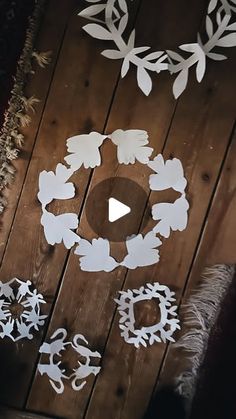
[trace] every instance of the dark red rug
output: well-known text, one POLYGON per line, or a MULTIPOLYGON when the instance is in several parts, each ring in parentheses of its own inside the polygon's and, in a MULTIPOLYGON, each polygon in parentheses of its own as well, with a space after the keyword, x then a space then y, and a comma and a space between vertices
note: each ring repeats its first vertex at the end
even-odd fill
POLYGON ((16 72, 17 64, 23 48, 25 40, 26 32, 29 22, 29 18, 34 10, 35 0, 0 0, 0 127, 2 126, 4 119, 4 113, 7 107, 8 100, 9 100, 14 81, 14 76, 16 72))

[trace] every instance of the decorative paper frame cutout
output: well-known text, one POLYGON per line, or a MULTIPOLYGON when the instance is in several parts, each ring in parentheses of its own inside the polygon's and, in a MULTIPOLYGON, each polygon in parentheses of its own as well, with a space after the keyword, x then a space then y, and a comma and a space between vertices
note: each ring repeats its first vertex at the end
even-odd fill
POLYGON ((142 344, 146 348, 148 344, 151 345, 155 342, 164 342, 169 341, 174 342, 173 334, 178 329, 180 329, 179 320, 176 319, 177 315, 176 310, 178 305, 172 305, 172 303, 177 300, 174 298, 175 294, 166 285, 161 285, 157 282, 153 283, 154 284, 148 283, 138 289, 124 291, 120 291, 120 298, 114 300, 118 305, 118 311, 120 315, 119 326, 121 330, 121 335, 127 343, 132 344, 138 349, 142 344), (134 305, 138 302, 154 299, 159 301, 158 305, 160 310, 160 321, 156 324, 149 326, 144 326, 139 329, 135 329, 135 322, 134 305))
POLYGON ((8 337, 15 342, 25 338, 32 340, 33 336, 32 331, 34 330, 38 331, 40 326, 44 325, 47 315, 41 315, 41 310, 40 312, 41 305, 46 303, 42 295, 37 292, 31 281, 27 280, 26 282, 22 281, 17 278, 12 278, 11 280, 5 283, 0 282, 0 338, 8 337), (18 317, 14 317, 11 312, 10 306, 14 304, 18 304, 22 306, 22 312, 18 317))
POLYGON ((41 223, 44 228, 45 237, 50 246, 63 242, 67 250, 77 244, 74 253, 80 257, 80 266, 82 270, 92 272, 104 271, 109 272, 121 265, 131 269, 156 264, 160 258, 158 248, 162 245, 162 241, 156 235, 158 234, 165 238, 169 237, 171 231, 182 231, 187 227, 189 205, 185 193, 187 184, 182 165, 179 159, 165 161, 161 154, 157 155, 151 162, 150 158, 153 150, 149 145, 148 134, 145 130, 132 129, 128 130, 117 129, 111 134, 105 135, 95 132, 75 136, 67 139, 67 149, 69 153, 64 160, 71 165, 69 169, 59 162, 56 167, 55 173, 51 171, 42 171, 39 176, 39 189, 38 198, 42 206, 42 212, 41 223), (86 168, 92 168, 101 165, 101 159, 100 148, 105 140, 109 140, 117 146, 117 158, 119 163, 128 165, 133 164, 137 161, 150 167, 154 173, 150 175, 149 180, 150 190, 159 191, 171 188, 178 192, 181 196, 173 203, 159 203, 152 206, 152 219, 158 221, 157 225, 144 236, 140 234, 127 237, 126 242, 127 254, 122 261, 118 262, 110 254, 110 244, 107 239, 95 238, 90 242, 73 231, 77 229, 79 223, 77 214, 70 213, 55 215, 47 210, 47 205, 55 199, 69 199, 75 197, 75 185, 67 180, 83 165, 86 168))
POLYGON ((44 364, 39 362, 38 366, 38 370, 41 375, 46 374, 52 387, 58 394, 62 394, 64 390, 64 380, 70 380, 72 389, 79 392, 86 384, 86 378, 92 374, 95 376, 101 371, 101 367, 97 366, 93 366, 90 364, 91 358, 101 358, 101 354, 96 351, 91 351, 87 346, 88 342, 83 335, 77 334, 74 336, 72 341, 67 340, 67 331, 63 328, 59 328, 50 336, 50 343, 43 343, 39 350, 40 354, 48 355, 49 359, 49 363, 44 364), (78 355, 78 362, 79 366, 74 368, 72 374, 70 375, 65 374, 66 370, 62 368, 61 363, 62 361, 57 362, 55 357, 62 356, 62 352, 70 345, 78 355), (80 362, 81 357, 85 358, 85 363, 80 362))
POLYGON ((115 43, 115 49, 104 50, 101 54, 107 58, 112 59, 119 59, 123 60, 121 71, 122 79, 128 73, 131 64, 137 68, 137 81, 138 85, 144 94, 148 96, 152 89, 152 80, 149 73, 159 73, 166 70, 173 74, 178 74, 173 85, 173 94, 176 99, 180 96, 187 86, 189 71, 192 66, 196 65, 196 77, 199 84, 202 80, 206 70, 206 58, 218 61, 226 59, 227 57, 218 52, 217 48, 236 47, 236 22, 232 21, 232 17, 236 10, 236 4, 235 0, 210 0, 206 17, 205 29, 207 40, 203 43, 200 34, 197 34, 197 39, 195 43, 184 44, 179 46, 179 52, 169 50, 150 52, 150 46, 139 47, 135 46, 135 37, 136 35, 135 28, 131 33, 126 43, 124 36, 129 20, 129 13, 127 5, 127 0, 107 0, 102 5, 100 0, 85 0, 92 5, 82 10, 78 15, 94 22, 86 25, 83 28, 88 34, 97 39, 105 40, 115 43))

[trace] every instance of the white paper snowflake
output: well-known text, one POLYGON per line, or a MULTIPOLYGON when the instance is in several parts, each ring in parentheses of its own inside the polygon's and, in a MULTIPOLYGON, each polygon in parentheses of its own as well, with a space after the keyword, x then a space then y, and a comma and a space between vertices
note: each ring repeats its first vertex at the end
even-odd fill
POLYGON ((153 150, 149 145, 148 134, 145 130, 134 129, 126 130, 118 129, 106 136, 96 132, 73 136, 67 140, 68 152, 72 153, 65 157, 66 162, 72 167, 68 168, 61 164, 57 165, 55 173, 42 171, 39 176, 39 190, 38 197, 42 207, 41 223, 44 229, 45 238, 50 245, 58 244, 63 242, 66 248, 70 249, 76 244, 75 252, 80 258, 80 266, 82 270, 90 272, 104 271, 109 272, 120 266, 124 266, 130 269, 151 265, 160 262, 159 248, 162 244, 161 240, 155 235, 159 234, 167 238, 171 231, 182 231, 187 225, 189 204, 186 199, 185 191, 187 184, 182 165, 179 159, 165 160, 161 154, 157 155, 153 160, 149 160, 153 150), (159 221, 157 225, 145 235, 140 234, 127 237, 126 242, 127 253, 123 260, 119 262, 112 257, 109 241, 103 238, 94 238, 91 242, 79 236, 75 231, 79 224, 78 215, 74 213, 55 215, 47 210, 47 205, 54 199, 69 199, 75 196, 75 188, 73 183, 68 181, 75 171, 83 165, 86 168, 93 168, 101 164, 101 157, 99 148, 106 138, 117 146, 117 159, 120 164, 133 165, 137 161, 150 167, 156 173, 150 175, 149 180, 150 190, 160 191, 171 188, 182 195, 173 203, 159 203, 152 206, 152 218, 159 221))
POLYGON ((63 328, 58 328, 52 335, 49 343, 44 342, 38 351, 42 354, 48 355, 49 363, 43 364, 39 362, 38 367, 39 373, 47 375, 52 388, 59 394, 63 393, 64 389, 64 380, 70 380, 72 388, 76 391, 80 391, 86 384, 86 380, 91 374, 95 376, 101 371, 101 367, 91 365, 91 358, 102 358, 99 352, 91 350, 87 347, 88 343, 84 336, 80 334, 75 335, 72 341, 67 340, 67 331, 63 328), (64 352, 70 345, 78 355, 78 365, 73 369, 73 373, 69 375, 61 365, 62 361, 57 362, 55 357, 62 356, 63 350, 64 352), (86 361, 84 362, 81 361, 81 356, 86 361))
POLYGON ((167 286, 161 285, 157 282, 153 283, 155 284, 147 283, 145 287, 143 286, 138 289, 129 290, 120 292, 120 298, 114 300, 118 305, 118 310, 120 315, 119 326, 121 330, 121 335, 127 343, 132 344, 138 349, 142 344, 146 348, 148 344, 151 345, 155 342, 164 342, 169 341, 174 342, 173 334, 178 329, 180 329, 179 321, 176 312, 177 306, 172 304, 175 300, 175 293, 171 291, 167 286), (135 329, 135 316, 134 307, 136 303, 147 300, 150 300, 155 299, 160 310, 160 321, 154 325, 148 326, 144 326, 139 329, 135 329))
POLYGON ((136 32, 134 28, 130 34, 126 32, 129 26, 129 12, 127 4, 127 0, 107 0, 101 4, 99 0, 85 0, 89 3, 94 3, 81 11, 78 15, 93 22, 86 25, 83 28, 90 36, 105 41, 113 42, 115 49, 104 50, 101 54, 107 58, 118 60, 123 60, 121 68, 121 78, 125 77, 131 67, 136 67, 137 81, 139 87, 147 97, 152 89, 152 81, 151 74, 157 74, 163 71, 168 71, 172 74, 177 74, 173 86, 173 93, 176 100, 186 88, 191 67, 195 66, 197 81, 200 83, 205 75, 207 59, 218 61, 225 60, 227 57, 219 52, 219 49, 232 47, 236 47, 236 24, 234 18, 236 10, 236 4, 235 0, 210 0, 209 3, 205 21, 205 28, 204 43, 199 33, 196 37, 196 42, 192 43, 183 44, 179 46, 179 51, 164 50, 151 52, 149 46, 136 46, 136 32))
POLYGON ((0 282, 0 337, 2 338, 9 337, 12 341, 17 341, 24 338, 32 339, 34 330, 38 331, 40 326, 44 325, 47 315, 40 315, 40 308, 41 304, 45 304, 45 301, 42 295, 37 292, 30 280, 25 281, 27 282, 22 281, 17 278, 14 278, 5 283, 0 282))

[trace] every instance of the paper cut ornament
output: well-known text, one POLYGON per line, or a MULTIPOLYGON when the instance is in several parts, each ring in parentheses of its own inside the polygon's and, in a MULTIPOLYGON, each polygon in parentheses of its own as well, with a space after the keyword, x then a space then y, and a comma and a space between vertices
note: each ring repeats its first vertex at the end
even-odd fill
POLYGON ((83 271, 93 272, 100 271, 104 270, 106 272, 110 272, 119 265, 115 260, 115 259, 110 256, 110 245, 108 239, 97 238, 99 239, 93 239, 91 243, 85 239, 81 239, 74 253, 81 256, 80 261, 80 266, 83 271))
POLYGON ((120 292, 120 298, 114 300, 118 305, 118 310, 120 315, 119 326, 121 330, 121 335, 127 343, 132 344, 138 349, 142 344, 146 348, 148 344, 151 345, 155 342, 164 342, 169 341, 174 342, 173 334, 178 329, 180 329, 179 321, 176 312, 177 306, 172 304, 175 300, 175 293, 171 291, 167 286, 161 285, 157 282, 153 283, 155 284, 147 283, 145 287, 143 286, 138 289, 129 290, 120 292), (158 323, 136 329, 135 324, 135 314, 134 307, 137 302, 155 299, 160 310, 160 319, 158 323))
POLYGON ((82 28, 92 37, 114 43, 114 49, 104 50, 101 54, 107 58, 124 60, 121 67, 121 77, 125 77, 131 66, 137 68, 137 82, 139 87, 147 97, 152 89, 152 83, 151 74, 159 73, 167 70, 172 74, 178 74, 173 85, 173 93, 176 99, 180 96, 187 86, 189 71, 192 66, 196 66, 196 77, 199 84, 202 80, 206 70, 206 58, 218 61, 226 59, 226 56, 218 52, 219 48, 227 48, 236 46, 236 24, 233 19, 236 11, 236 7, 235 0, 210 0, 205 22, 205 42, 202 41, 202 37, 198 34, 194 43, 183 44, 179 46, 179 52, 169 50, 150 52, 150 46, 139 47, 135 46, 136 33, 134 29, 128 37, 127 41, 126 31, 129 23, 129 13, 127 4, 127 0, 106 0, 105 4, 100 4, 100 0, 87 0, 88 3, 97 3, 87 7, 78 14, 80 16, 96 23, 89 23, 82 28))
POLYGON ((44 232, 47 242, 52 245, 61 243, 62 241, 67 249, 71 249, 70 248, 80 241, 80 237, 75 233, 71 230, 78 228, 78 218, 76 214, 71 213, 63 214, 56 216, 49 212, 45 210, 41 218, 41 223, 44 228, 44 232))
POLYGON ((186 228, 187 224, 188 218, 187 212, 189 208, 189 205, 184 195, 183 195, 173 203, 161 203, 153 205, 152 210, 152 216, 154 220, 160 220, 160 222, 154 227, 153 231, 156 233, 160 233, 163 237, 168 238, 170 235, 171 230, 174 231, 182 231, 186 228))
POLYGON ((141 163, 146 164, 149 162, 149 158, 153 152, 153 148, 145 146, 148 144, 148 135, 146 131, 138 130, 129 130, 125 131, 118 129, 109 136, 112 141, 117 147, 117 155, 119 163, 130 164, 134 164, 136 159, 141 163))
POLYGON ((40 326, 44 325, 47 315, 41 315, 41 305, 46 303, 43 296, 37 292, 30 280, 25 281, 27 282, 22 281, 17 278, 14 278, 5 283, 0 282, 0 337, 3 338, 8 337, 15 342, 23 338, 32 339, 34 330, 38 331, 40 326))
POLYGON ((163 156, 159 154, 151 162, 149 159, 153 150, 149 145, 148 134, 145 130, 132 129, 128 130, 118 129, 106 136, 96 132, 72 137, 67 140, 68 151, 73 153, 64 158, 72 168, 68 169, 63 165, 58 163, 55 173, 43 171, 39 176, 39 190, 38 197, 42 206, 42 213, 41 222, 47 242, 52 245, 63 243, 68 250, 76 244, 75 254, 80 257, 80 266, 83 271, 94 272, 102 271, 110 272, 119 266, 124 266, 129 269, 133 269, 158 263, 160 257, 158 248, 163 244, 155 234, 159 234, 165 237, 169 237, 170 231, 183 230, 187 227, 189 205, 186 199, 185 191, 187 184, 182 165, 179 159, 175 158, 171 160, 164 161, 163 156), (119 164, 133 165, 137 161, 150 167, 156 173, 150 175, 149 180, 150 190, 160 191, 171 188, 182 195, 173 203, 159 203, 152 206, 152 218, 159 221, 157 225, 144 236, 140 234, 127 238, 126 243, 127 253, 123 260, 118 262, 110 254, 110 242, 103 238, 94 238, 91 242, 79 236, 75 231, 78 227, 79 222, 77 214, 71 213, 54 215, 45 208, 54 199, 69 199, 75 195, 75 189, 73 183, 67 181, 74 172, 84 164, 84 168, 94 167, 101 164, 101 157, 99 148, 106 138, 117 146, 117 156, 119 164))
POLYGON ((72 137, 67 140, 67 149, 71 154, 65 157, 65 161, 70 165, 73 171, 78 170, 83 164, 85 168, 93 168, 101 164, 101 158, 100 154, 99 149, 107 135, 102 135, 96 132, 92 132, 88 134, 79 135, 72 137))
POLYGON ((101 368, 102 367, 90 365, 91 358, 101 358, 101 354, 97 351, 91 351, 88 347, 87 349, 88 342, 83 335, 76 334, 73 339, 72 345, 74 349, 78 354, 80 356, 84 357, 86 360, 84 364, 78 361, 79 366, 72 371, 75 371, 71 374, 70 378, 72 381, 72 388, 76 391, 81 390, 86 384, 86 378, 91 374, 95 376, 100 372, 101 368), (83 380, 82 382, 81 384, 81 380, 83 380))
POLYGON ((102 358, 99 352, 91 350, 87 347, 88 343, 84 336, 79 334, 74 336, 73 341, 67 340, 67 331, 63 328, 58 328, 52 335, 50 339, 50 343, 44 342, 38 351, 42 354, 48 355, 49 363, 43 364, 39 362, 38 367, 39 373, 47 375, 50 383, 52 387, 58 394, 62 394, 64 390, 64 380, 70 380, 72 388, 76 391, 80 391, 86 384, 86 380, 91 374, 95 376, 100 372, 101 367, 91 365, 91 358, 102 358), (56 356, 62 356, 62 352, 66 350, 70 345, 78 355, 78 362, 79 366, 73 369, 73 373, 69 375, 66 373, 66 369, 61 366, 62 361, 56 362, 56 356), (81 360, 81 357, 86 360, 83 364, 81 360))
POLYGON ((53 199, 68 199, 74 197, 75 193, 75 189, 73 183, 66 183, 68 179, 72 176, 73 170, 68 168, 60 163, 56 166, 56 171, 55 175, 52 171, 48 172, 44 170, 40 173, 39 180, 39 189, 38 198, 44 207, 45 206, 50 203, 53 199))
POLYGON ((159 191, 171 188, 180 193, 184 193, 185 189, 187 185, 187 181, 184 176, 183 167, 179 159, 175 158, 171 160, 167 160, 165 163, 162 154, 158 154, 154 159, 154 160, 149 162, 148 165, 152 170, 156 172, 156 174, 152 174, 149 179, 150 189, 155 191, 159 191))
POLYGON ((160 258, 159 255, 159 251, 155 248, 160 247, 162 243, 152 230, 144 236, 144 237, 140 234, 126 240, 126 244, 128 253, 120 264, 130 269, 135 269, 139 267, 152 265, 158 262, 160 258))

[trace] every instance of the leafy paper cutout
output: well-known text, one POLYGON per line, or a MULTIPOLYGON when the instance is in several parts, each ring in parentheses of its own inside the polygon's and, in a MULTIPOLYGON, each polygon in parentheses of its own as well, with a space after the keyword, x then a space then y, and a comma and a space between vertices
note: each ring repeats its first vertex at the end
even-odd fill
POLYGON ((152 80, 146 69, 143 67, 138 67, 137 70, 137 77, 138 85, 140 88, 144 93, 147 97, 149 95, 152 89, 152 80))
POLYGON ((184 173, 181 161, 179 159, 175 158, 171 160, 167 160, 165 163, 162 154, 158 154, 154 159, 154 160, 149 162, 148 165, 150 168, 156 172, 156 174, 151 174, 149 180, 151 190, 158 191, 164 190, 172 187, 175 191, 182 193, 184 192, 187 184, 187 180, 184 176, 184 173))
POLYGON ((67 147, 68 153, 73 153, 65 157, 65 161, 70 165, 73 170, 78 170, 83 164, 85 168, 93 168, 101 164, 101 158, 99 148, 102 144, 106 137, 107 136, 96 132, 91 132, 90 134, 86 134, 78 135, 72 137, 67 140, 67 147))
POLYGON ((66 183, 69 178, 71 177, 74 172, 72 169, 68 169, 63 164, 59 163, 56 168, 55 173, 51 171, 47 172, 46 170, 42 171, 39 176, 39 189, 38 198, 44 207, 48 204, 54 199, 69 199, 75 196, 75 189, 73 183, 66 183))
POLYGON ((72 231, 78 227, 78 216, 72 213, 68 213, 55 216, 54 214, 47 212, 49 211, 44 211, 41 219, 41 223, 44 228, 44 232, 47 242, 51 245, 58 244, 63 241, 64 244, 67 249, 70 249, 74 244, 79 242, 80 238, 77 234, 72 231))
POLYGON ((118 264, 113 257, 110 256, 110 242, 106 239, 99 238, 97 239, 93 239, 91 243, 85 239, 81 239, 79 244, 75 250, 75 254, 80 256, 80 266, 83 271, 94 272, 102 271, 109 272, 116 268, 118 264))
POLYGON ((163 237, 168 238, 171 230, 176 231, 182 231, 186 228, 188 220, 188 216, 187 212, 189 208, 189 204, 184 195, 183 195, 173 203, 161 203, 153 205, 152 210, 152 216, 154 220, 160 220, 158 224, 154 227, 153 231, 156 233, 160 233, 163 237))
POLYGON ((162 242, 156 237, 155 233, 152 231, 148 233, 143 237, 141 233, 131 238, 126 239, 126 246, 128 251, 127 255, 121 263, 121 265, 125 266, 130 269, 136 269, 137 267, 148 266, 159 262, 160 257, 159 256, 159 251, 155 248, 161 246, 162 242))
POLYGON ((90 35, 95 38, 103 40, 110 40, 112 39, 112 35, 108 30, 104 28, 100 25, 93 23, 92 23, 84 26, 83 29, 90 35))
POLYGON ((79 15, 97 23, 91 23, 82 28, 94 38, 111 41, 115 44, 116 49, 104 50, 101 54, 110 59, 119 59, 123 60, 121 68, 121 76, 124 77, 132 66, 136 66, 137 72, 137 79, 138 85, 145 95, 149 95, 152 89, 152 80, 150 74, 168 70, 172 74, 178 74, 173 84, 173 93, 176 99, 182 94, 187 85, 190 68, 196 65, 196 76, 199 83, 204 76, 206 68, 206 57, 216 60, 224 59, 222 54, 219 54, 212 51, 215 47, 232 47, 236 46, 236 32, 229 34, 228 31, 236 31, 234 23, 230 23, 231 17, 236 11, 236 5, 235 0, 210 0, 205 22, 206 34, 206 42, 202 43, 199 33, 196 37, 196 42, 180 45, 179 49, 186 52, 183 57, 179 52, 171 51, 161 51, 149 52, 150 46, 135 47, 135 28, 128 39, 124 36, 124 32, 128 25, 129 15, 127 4, 127 0, 106 0, 104 4, 100 4, 100 0, 87 0, 88 3, 96 3, 82 11, 79 15), (100 19, 95 17, 100 14, 104 10, 104 17, 100 19), (215 21, 214 23, 210 15, 214 11, 215 21))
POLYGON ((117 147, 117 156, 119 163, 130 164, 134 164, 136 160, 144 164, 148 163, 149 158, 153 151, 153 148, 145 146, 148 144, 148 135, 146 131, 142 130, 133 129, 125 131, 121 129, 118 129, 108 136, 117 147))

